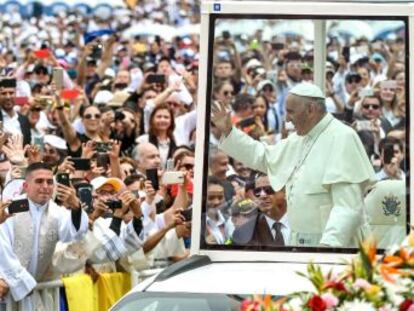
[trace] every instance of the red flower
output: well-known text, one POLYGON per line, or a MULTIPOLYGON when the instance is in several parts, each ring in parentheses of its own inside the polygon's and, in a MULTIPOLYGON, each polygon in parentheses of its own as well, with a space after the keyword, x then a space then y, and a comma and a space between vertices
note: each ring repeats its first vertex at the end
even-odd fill
POLYGON ((324 284, 324 289, 326 289, 333 288, 334 290, 341 291, 346 291, 345 285, 341 282, 333 281, 329 281, 324 284))
POLYGON ((414 301, 410 299, 407 299, 405 300, 400 304, 399 309, 400 311, 404 311, 408 310, 410 306, 414 304, 414 301))
POLYGON ((313 311, 325 311, 327 308, 326 304, 323 299, 320 296, 316 295, 315 295, 308 301, 307 306, 313 311))
POLYGON ((249 299, 247 299, 243 301, 241 305, 241 311, 245 311, 249 310, 256 311, 260 310, 260 305, 258 301, 254 301, 249 299))

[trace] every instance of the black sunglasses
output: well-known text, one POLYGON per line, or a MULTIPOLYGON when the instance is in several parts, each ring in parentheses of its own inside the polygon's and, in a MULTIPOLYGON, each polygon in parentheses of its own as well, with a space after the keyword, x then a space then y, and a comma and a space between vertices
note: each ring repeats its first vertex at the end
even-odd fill
POLYGON ((364 109, 368 109, 377 110, 380 108, 380 105, 370 104, 366 104, 362 105, 363 110, 364 109))
POLYGON ((194 167, 194 165, 192 164, 182 164, 181 167, 183 167, 187 170, 193 169, 194 167))
POLYGON ((99 119, 101 118, 101 114, 88 114, 84 115, 85 120, 86 119, 90 119, 94 118, 95 119, 99 119))
POLYGON ((254 189, 254 195, 257 197, 259 197, 262 192, 262 191, 267 195, 271 195, 275 193, 275 192, 271 186, 266 186, 264 187, 259 187, 254 189))

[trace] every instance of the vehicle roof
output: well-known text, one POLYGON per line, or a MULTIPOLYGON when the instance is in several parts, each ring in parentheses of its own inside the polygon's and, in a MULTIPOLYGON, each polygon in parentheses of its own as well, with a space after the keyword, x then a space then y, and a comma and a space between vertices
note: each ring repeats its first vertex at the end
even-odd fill
MULTIPOLYGON (((212 263, 186 271, 162 280, 153 279, 144 285, 140 285, 134 288, 131 293, 141 292, 144 290, 147 292, 161 292, 210 293, 217 293, 247 295, 258 294, 286 295, 293 292, 305 290, 312 290, 312 286, 310 281, 303 277, 298 275, 297 272, 306 272, 307 265, 299 263, 249 262, 212 262, 212 263)), ((322 270, 328 272, 331 268, 335 271, 341 271, 344 266, 336 265, 322 265, 322 270)))

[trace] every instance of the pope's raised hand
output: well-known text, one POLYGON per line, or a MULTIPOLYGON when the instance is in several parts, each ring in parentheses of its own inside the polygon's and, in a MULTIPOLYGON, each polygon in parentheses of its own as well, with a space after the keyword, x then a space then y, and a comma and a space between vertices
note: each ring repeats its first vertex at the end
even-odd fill
POLYGON ((230 132, 232 128, 231 115, 230 111, 226 110, 225 104, 215 101, 212 106, 211 109, 211 121, 220 132, 223 135, 227 136, 230 132))

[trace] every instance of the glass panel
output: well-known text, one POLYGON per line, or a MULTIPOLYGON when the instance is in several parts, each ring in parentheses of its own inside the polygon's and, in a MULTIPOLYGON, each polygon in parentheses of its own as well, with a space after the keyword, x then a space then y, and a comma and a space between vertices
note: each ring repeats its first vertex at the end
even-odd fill
POLYGON ((203 198, 203 214, 202 247, 209 249, 231 249, 250 248, 264 250, 336 251, 347 252, 357 247, 360 240, 374 234, 381 248, 401 242, 407 233, 408 167, 406 123, 407 29, 406 18, 390 19, 386 17, 340 19, 336 17, 307 19, 262 16, 218 15, 210 19, 214 42, 210 47, 208 90, 206 137, 209 143, 205 158, 203 198), (325 37, 315 34, 315 20, 324 21, 326 30, 325 37), (322 89, 302 82, 324 81, 322 89), (321 68, 315 68, 315 60, 327 56, 321 68))

